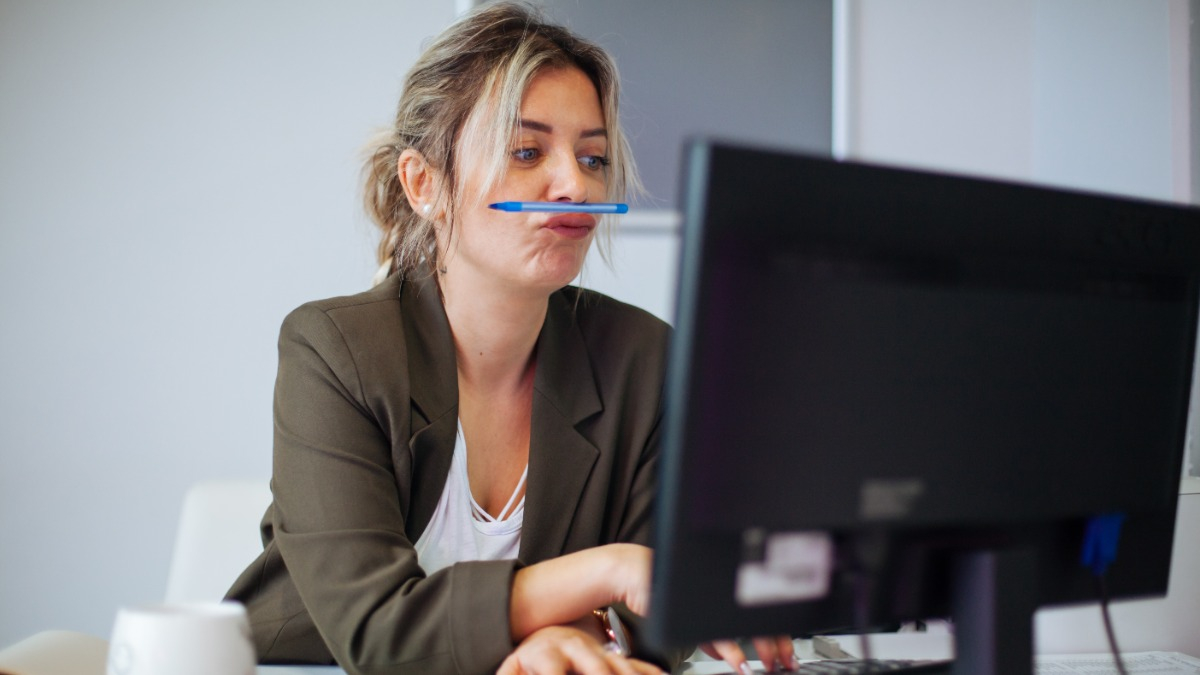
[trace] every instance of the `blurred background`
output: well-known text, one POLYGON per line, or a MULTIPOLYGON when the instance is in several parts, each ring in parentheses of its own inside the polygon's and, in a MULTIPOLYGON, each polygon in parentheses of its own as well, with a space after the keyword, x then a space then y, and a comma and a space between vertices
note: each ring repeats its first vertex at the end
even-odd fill
MULTIPOLYGON (((336 5, 312 0, 184 3, 149 0, 0 0, 0 529, 0 646, 52 627, 107 635, 118 605, 158 601, 163 595, 180 506, 187 487, 204 478, 269 478, 276 335, 284 314, 303 301, 364 290, 373 274, 375 234, 359 208, 358 150, 375 128, 388 124, 406 72, 425 41, 472 4, 467 0, 357 0, 336 5)), ((619 229, 613 269, 590 263, 583 281, 671 319, 678 217, 673 209, 680 140, 692 134, 712 134, 822 153, 1180 201, 1197 196, 1197 146, 1196 0, 908 0, 655 0, 544 0, 550 14, 614 51, 625 79, 624 113, 650 193, 619 229)))

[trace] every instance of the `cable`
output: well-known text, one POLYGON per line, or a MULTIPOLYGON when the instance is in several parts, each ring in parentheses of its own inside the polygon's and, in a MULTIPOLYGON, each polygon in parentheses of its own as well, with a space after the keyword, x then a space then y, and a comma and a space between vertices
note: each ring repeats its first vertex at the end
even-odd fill
POLYGON ((1122 656, 1117 644, 1112 624, 1109 606, 1109 599, 1104 574, 1094 576, 1096 583, 1097 591, 1100 598, 1100 606, 1108 642, 1115 664, 1120 675, 1128 675, 1122 656))
POLYGON ((1120 675, 1128 675, 1116 641, 1109 609, 1109 599, 1105 579, 1106 572, 1110 564, 1115 560, 1121 527, 1126 515, 1117 513, 1095 516, 1088 521, 1085 533, 1081 562, 1092 571, 1100 601, 1102 616, 1111 653, 1120 675))

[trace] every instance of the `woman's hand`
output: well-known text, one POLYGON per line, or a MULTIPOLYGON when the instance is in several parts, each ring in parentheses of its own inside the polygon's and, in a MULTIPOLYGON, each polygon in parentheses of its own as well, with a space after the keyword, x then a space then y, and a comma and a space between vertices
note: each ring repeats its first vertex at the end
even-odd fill
MULTIPOLYGON (((791 638, 786 636, 755 638, 752 642, 765 670, 772 673, 779 669, 793 671, 798 669, 799 665, 791 638)), ((701 646, 702 650, 711 657, 723 660, 733 668, 735 672, 744 675, 751 675, 753 671, 747 662, 743 651, 735 641, 716 641, 701 646)))
POLYGON ((662 675, 662 671, 653 665, 636 659, 627 658, 607 649, 592 636, 576 628, 565 626, 550 626, 531 633, 500 666, 497 675, 565 675, 572 672, 581 675, 662 675))

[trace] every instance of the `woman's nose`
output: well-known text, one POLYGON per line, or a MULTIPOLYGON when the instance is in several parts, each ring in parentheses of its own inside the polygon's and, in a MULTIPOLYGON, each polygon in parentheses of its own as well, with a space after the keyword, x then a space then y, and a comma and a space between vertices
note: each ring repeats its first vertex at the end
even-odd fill
POLYGON ((552 164, 552 174, 550 188, 549 201, 561 201, 584 202, 589 198, 588 182, 583 165, 574 157, 574 153, 565 153, 557 158, 552 164))

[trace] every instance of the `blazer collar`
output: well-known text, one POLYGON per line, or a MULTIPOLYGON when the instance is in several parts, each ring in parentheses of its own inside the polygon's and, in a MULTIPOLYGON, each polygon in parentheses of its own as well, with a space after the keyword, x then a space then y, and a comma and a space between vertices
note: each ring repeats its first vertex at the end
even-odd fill
POLYGON ((550 296, 546 318, 537 343, 537 367, 534 386, 564 419, 575 424, 601 411, 602 406, 586 344, 576 320, 575 298, 579 289, 563 289, 550 296))
POLYGON ((430 277, 400 280, 400 294, 408 362, 410 398, 428 423, 438 419, 457 407, 458 400, 456 356, 452 333, 435 279, 430 277))
MULTIPOLYGON (((585 340, 575 319, 576 289, 563 289, 551 295, 543 327, 538 337, 525 517, 522 533, 521 559, 530 563, 560 555, 599 450, 575 428, 579 423, 603 410, 585 340)), ((434 278, 403 279, 398 290, 405 317, 404 324, 412 405, 424 420, 414 417, 409 446, 414 455, 413 496, 409 518, 423 530, 436 506, 450 465, 457 426, 457 371, 453 337, 434 278)))

